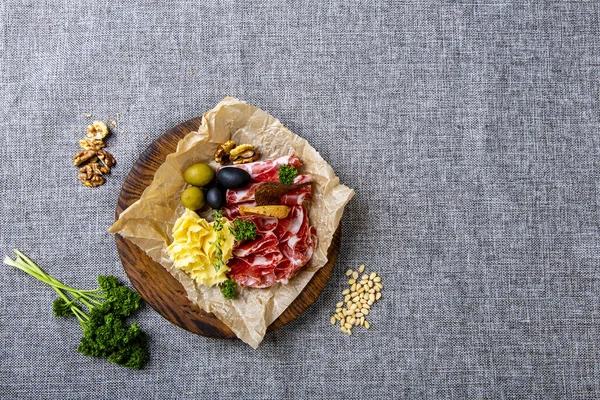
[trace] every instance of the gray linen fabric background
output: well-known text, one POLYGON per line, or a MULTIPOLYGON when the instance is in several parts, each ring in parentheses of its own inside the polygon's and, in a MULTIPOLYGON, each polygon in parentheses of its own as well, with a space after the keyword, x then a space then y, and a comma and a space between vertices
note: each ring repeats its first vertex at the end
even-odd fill
POLYGON ((52 317, 53 291, 9 266, 0 269, 0 397, 10 399, 349 398, 490 399, 557 398, 589 399, 600 397, 600 243, 599 238, 600 120, 600 9, 598 1, 578 2, 491 1, 487 2, 267 1, 221 2, 149 1, 106 2, 0 1, 0 249, 5 255, 17 246, 50 273, 73 285, 93 289, 97 274, 114 274, 125 280, 112 235, 108 234, 121 184, 140 153, 164 131, 213 107, 228 94, 265 109, 317 148, 356 195, 343 217, 343 246, 332 279, 316 303, 296 321, 268 336, 257 351, 240 342, 202 338, 173 326, 147 306, 137 319, 150 336, 151 358, 144 371, 131 371, 75 352, 81 335, 77 322, 52 317), (328 322, 344 284, 344 271, 363 263, 383 276, 384 296, 369 315, 373 328, 345 336, 328 322), (119 127, 107 141, 118 163, 104 186, 92 190, 79 184, 71 159, 88 123, 86 112, 100 119, 117 118, 119 127))

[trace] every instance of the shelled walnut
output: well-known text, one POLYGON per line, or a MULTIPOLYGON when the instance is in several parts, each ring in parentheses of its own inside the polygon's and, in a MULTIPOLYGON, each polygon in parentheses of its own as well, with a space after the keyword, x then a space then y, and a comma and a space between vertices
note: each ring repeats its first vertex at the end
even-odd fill
POLYGON ((105 183, 105 179, 102 173, 94 168, 95 163, 91 163, 79 168, 79 172, 78 177, 83 184, 88 187, 96 187, 101 185, 105 183))
POLYGON ((215 156, 215 161, 222 165, 224 165, 228 163, 229 159, 229 155, 231 151, 235 146, 235 142, 231 140, 229 140, 218 147, 215 153, 214 158, 215 156))
POLYGON ((235 164, 239 164, 252 162, 258 160, 260 155, 253 145, 249 144, 244 144, 236 145, 234 141, 229 140, 218 147, 215 153, 215 161, 222 165, 226 165, 230 160, 235 164))
POLYGON ((233 162, 233 164, 240 164, 252 162, 258 160, 260 154, 256 150, 253 145, 249 144, 241 144, 232 149, 230 153, 230 158, 233 162))
POLYGON ((107 136, 109 132, 107 125, 102 121, 97 120, 87 127, 86 135, 88 138, 100 140, 107 136))
POLYGON ((83 150, 79 151, 73 158, 73 164, 79 167, 78 174, 78 178, 84 186, 91 187, 96 187, 105 183, 104 175, 109 174, 112 166, 116 164, 114 157, 107 151, 102 149, 106 146, 104 139, 109 133, 107 125, 101 121, 95 121, 87 127, 86 137, 79 141, 79 145, 83 150))
POLYGON ((73 157, 73 165, 76 166, 89 162, 95 157, 97 152, 93 150, 82 150, 73 157))
POLYGON ((106 145, 104 141, 100 139, 92 139, 87 137, 83 139, 82 138, 79 142, 79 146, 83 149, 88 150, 99 150, 105 147, 105 145, 106 145))

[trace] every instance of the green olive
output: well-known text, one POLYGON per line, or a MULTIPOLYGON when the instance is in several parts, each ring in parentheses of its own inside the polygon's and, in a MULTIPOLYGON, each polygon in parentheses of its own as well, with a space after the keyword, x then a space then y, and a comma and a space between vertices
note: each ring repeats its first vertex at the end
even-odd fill
POLYGON ((214 170, 208 165, 203 163, 197 163, 187 168, 184 173, 184 180, 188 183, 192 185, 200 187, 208 185, 214 178, 215 174, 214 170))
POLYGON ((183 205, 187 208, 191 210, 199 210, 204 206, 205 202, 205 197, 203 192, 199 187, 191 186, 184 190, 181 196, 181 201, 183 205))

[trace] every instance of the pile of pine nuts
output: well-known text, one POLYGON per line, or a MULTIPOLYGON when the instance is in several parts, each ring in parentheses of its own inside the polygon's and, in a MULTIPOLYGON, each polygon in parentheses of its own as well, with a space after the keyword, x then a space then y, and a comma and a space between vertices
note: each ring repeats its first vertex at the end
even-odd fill
POLYGON ((340 330, 346 334, 351 335, 353 326, 364 326, 367 330, 372 325, 364 318, 368 315, 372 305, 381 298, 381 291, 383 287, 380 276, 373 272, 369 274, 364 273, 365 268, 364 264, 359 266, 357 271, 350 269, 346 272, 346 276, 349 277, 348 282, 349 288, 342 291, 345 300, 336 303, 336 312, 330 319, 331 324, 334 325, 339 321, 340 325, 340 330), (359 274, 364 274, 359 278, 359 274))

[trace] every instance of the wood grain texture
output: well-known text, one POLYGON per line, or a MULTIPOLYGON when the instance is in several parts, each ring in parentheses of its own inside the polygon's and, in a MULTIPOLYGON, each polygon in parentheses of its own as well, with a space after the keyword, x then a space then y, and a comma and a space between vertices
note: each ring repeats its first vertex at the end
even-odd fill
MULTIPOLYGON (((209 337, 222 338, 236 338, 235 334, 224 324, 211 313, 206 313, 187 299, 185 289, 170 273, 159 264, 153 261, 145 252, 123 237, 116 235, 116 246, 125 271, 133 286, 150 306, 165 318, 174 324, 191 332, 209 337)), ((167 155, 174 152, 180 139, 190 132, 196 130, 201 122, 201 117, 194 118, 176 126, 159 137, 143 152, 125 179, 117 203, 115 219, 127 208, 139 199, 144 190, 152 182, 155 172, 164 161, 167 155)), ((328 254, 328 263, 318 271, 293 303, 268 328, 267 332, 277 329, 293 320, 306 310, 318 297, 330 278, 338 255, 341 236, 341 225, 334 235, 328 254)))

